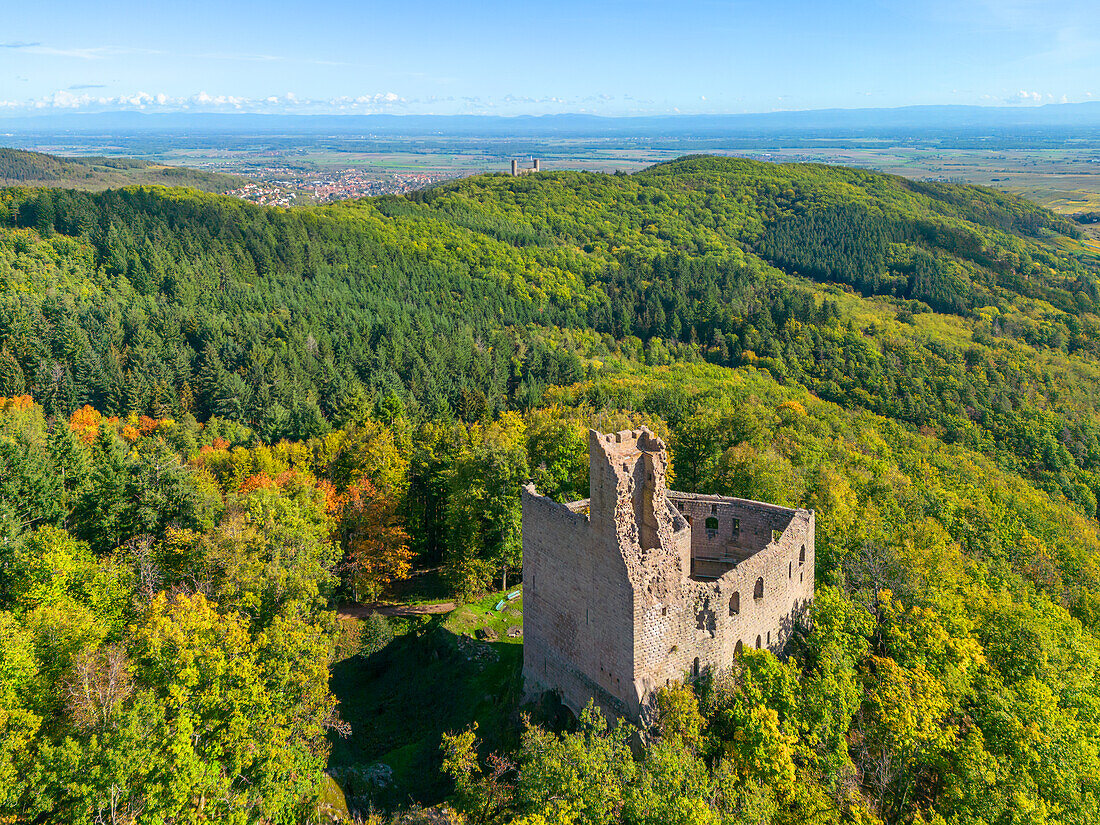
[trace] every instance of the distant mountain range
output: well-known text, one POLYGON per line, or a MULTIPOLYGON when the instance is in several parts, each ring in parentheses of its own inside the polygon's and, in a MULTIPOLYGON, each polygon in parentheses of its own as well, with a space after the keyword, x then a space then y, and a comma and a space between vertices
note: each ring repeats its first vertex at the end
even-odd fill
POLYGON ((649 136, 708 136, 822 132, 857 135, 908 130, 925 134, 939 131, 986 132, 1041 129, 1082 130, 1089 133, 1100 128, 1100 102, 1021 107, 944 105, 912 106, 894 108, 828 109, 747 114, 614 117, 579 114, 531 116, 417 115, 294 115, 206 113, 183 112, 154 114, 128 111, 78 114, 73 113, 10 117, 0 117, 0 133, 108 132, 122 130, 129 132, 157 132, 200 131, 222 133, 343 134, 473 136, 649 136))

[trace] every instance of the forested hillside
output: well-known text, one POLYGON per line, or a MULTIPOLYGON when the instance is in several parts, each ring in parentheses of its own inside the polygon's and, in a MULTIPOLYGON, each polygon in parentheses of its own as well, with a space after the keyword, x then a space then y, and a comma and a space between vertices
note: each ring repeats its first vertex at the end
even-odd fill
POLYGON ((80 157, 66 158, 43 153, 0 147, 0 186, 21 185, 95 190, 141 184, 154 185, 187 186, 210 192, 225 192, 243 185, 246 179, 232 175, 153 163, 129 158, 103 157, 80 157))
POLYGON ((789 660, 748 652, 732 672, 663 694, 659 728, 636 759, 623 731, 589 718, 565 732, 523 726, 514 707, 424 747, 391 743, 430 804, 444 792, 472 823, 1093 822, 1100 813, 1100 578, 1097 497, 1100 493, 1100 266, 1068 222, 1017 199, 985 189, 916 182, 852 169, 685 157, 632 176, 568 172, 476 177, 413 195, 281 211, 181 189, 136 188, 96 193, 18 188, 0 191, 0 633, 0 815, 15 821, 168 821, 300 821, 311 817, 331 744, 347 733, 323 671, 344 640, 330 609, 340 600, 372 598, 416 568, 440 567, 448 591, 467 599, 520 570, 518 486, 529 479, 557 498, 587 495, 585 430, 647 423, 671 442, 676 486, 816 508, 819 588, 812 632, 794 642, 789 660))

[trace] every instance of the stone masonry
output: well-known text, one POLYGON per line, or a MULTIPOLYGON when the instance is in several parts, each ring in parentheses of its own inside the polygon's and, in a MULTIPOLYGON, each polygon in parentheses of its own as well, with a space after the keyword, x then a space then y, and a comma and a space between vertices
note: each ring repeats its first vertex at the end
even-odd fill
POLYGON ((814 512, 733 498, 675 492, 666 488, 667 452, 664 443, 646 428, 610 434, 589 431, 590 499, 562 505, 538 494, 532 484, 523 489, 524 681, 529 695, 552 689, 577 714, 592 698, 608 715, 645 723, 649 719, 653 696, 661 686, 729 666, 742 648, 766 648, 780 654, 794 628, 805 619, 814 591, 814 512))

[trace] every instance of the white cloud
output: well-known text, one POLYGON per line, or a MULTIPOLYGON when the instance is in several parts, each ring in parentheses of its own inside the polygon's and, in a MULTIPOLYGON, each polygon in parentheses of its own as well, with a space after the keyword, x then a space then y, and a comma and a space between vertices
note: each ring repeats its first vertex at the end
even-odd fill
POLYGON ((109 46, 75 47, 58 47, 45 45, 39 42, 10 41, 5 43, 0 43, 0 48, 14 49, 29 54, 81 59, 86 60, 99 60, 113 56, 137 54, 149 55, 164 54, 158 50, 144 48, 109 46))
POLYGON ((213 94, 203 90, 191 95, 177 96, 140 90, 132 93, 116 95, 93 94, 85 90, 93 86, 59 90, 43 97, 19 101, 3 101, 2 108, 10 114, 14 111, 37 112, 52 110, 91 111, 135 110, 156 112, 185 111, 233 111, 263 113, 275 113, 291 111, 318 113, 330 112, 375 113, 404 107, 409 101, 393 91, 325 99, 302 98, 291 92, 254 98, 227 94, 213 94))
MULTIPOLYGON (((610 104, 622 114, 670 114, 680 112, 669 102, 603 93, 577 97, 556 95, 448 96, 406 97, 391 89, 320 98, 301 96, 291 91, 253 96, 234 95, 203 89, 187 95, 176 95, 144 88, 119 95, 89 84, 61 90, 36 98, 2 101, 0 111, 4 117, 52 112, 88 112, 132 111, 152 113, 189 112, 280 114, 344 114, 429 113, 440 107, 452 113, 512 115, 519 114, 551 114, 588 111, 608 113, 610 104)), ((681 110, 687 112, 705 111, 714 105, 707 95, 698 95, 698 102, 681 110)), ((782 96, 777 99, 784 108, 790 107, 790 98, 782 96)), ((1029 96, 1025 102, 1035 102, 1029 96)))
POLYGON ((1040 103, 1044 97, 1043 93, 1036 91, 1020 90, 1004 99, 1007 104, 1033 104, 1040 103))
POLYGON ((105 45, 101 46, 59 47, 38 42, 15 40, 0 43, 0 49, 17 50, 27 54, 87 60, 96 60, 125 55, 156 55, 190 59, 266 63, 292 63, 331 66, 349 66, 356 65, 345 61, 307 57, 292 57, 262 53, 238 52, 201 52, 193 53, 183 52, 177 53, 141 47, 105 45))

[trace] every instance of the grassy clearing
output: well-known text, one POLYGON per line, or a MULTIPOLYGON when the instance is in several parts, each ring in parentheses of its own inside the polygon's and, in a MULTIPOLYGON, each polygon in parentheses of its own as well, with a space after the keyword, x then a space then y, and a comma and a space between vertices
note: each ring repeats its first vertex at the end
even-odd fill
POLYGON ((491 593, 476 602, 461 606, 448 615, 444 623, 444 628, 457 635, 464 633, 474 636, 479 629, 486 628, 496 635, 496 640, 506 644, 522 645, 522 638, 511 638, 506 635, 510 627, 522 627, 522 594, 513 601, 506 601, 507 592, 516 592, 511 590, 491 593), (506 600, 502 611, 496 611, 495 607, 501 600, 506 600))

